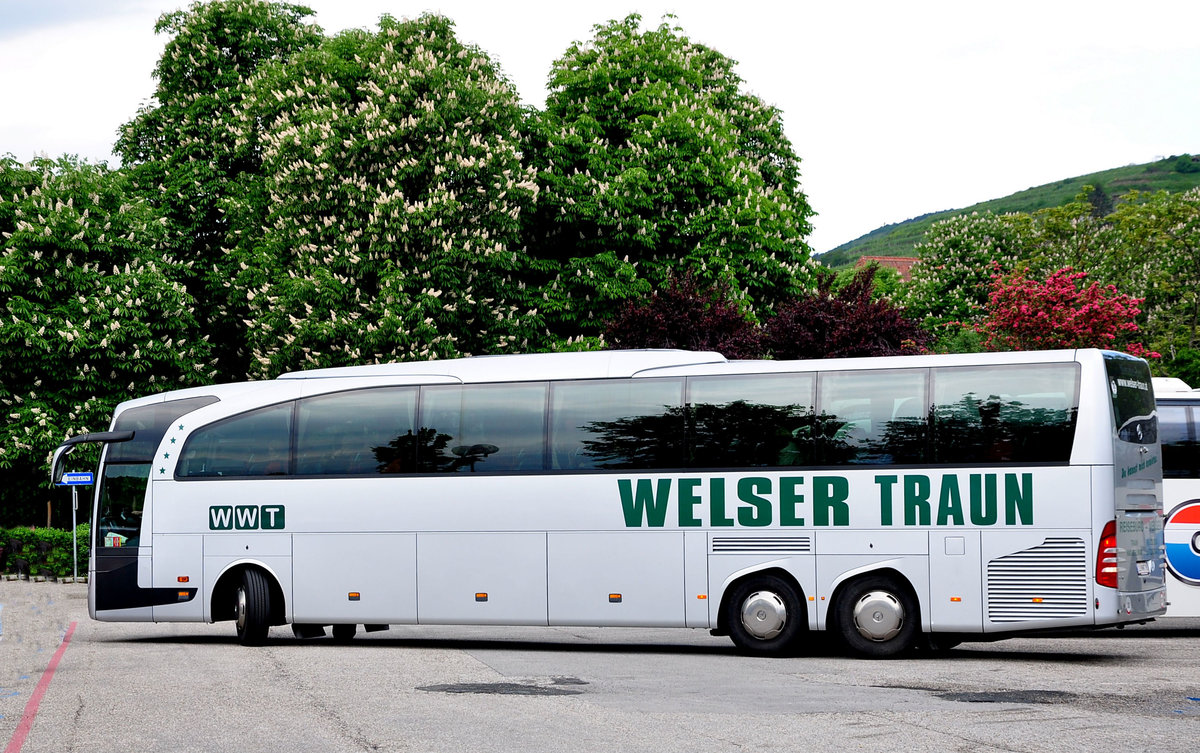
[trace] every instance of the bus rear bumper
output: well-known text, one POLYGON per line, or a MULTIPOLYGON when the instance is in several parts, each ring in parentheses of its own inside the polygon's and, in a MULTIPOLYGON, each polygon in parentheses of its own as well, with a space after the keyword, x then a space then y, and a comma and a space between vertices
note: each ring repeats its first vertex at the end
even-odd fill
POLYGON ((1118 593, 1118 609, 1117 622, 1121 623, 1137 621, 1163 616, 1167 609, 1166 585, 1154 589, 1139 591, 1122 591, 1118 593))

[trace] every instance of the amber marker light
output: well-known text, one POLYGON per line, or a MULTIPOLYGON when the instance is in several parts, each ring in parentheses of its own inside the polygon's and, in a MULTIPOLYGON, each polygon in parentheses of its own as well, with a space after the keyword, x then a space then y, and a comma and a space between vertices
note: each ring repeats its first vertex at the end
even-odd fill
POLYGON ((178 576, 177 578, 177 582, 180 583, 188 583, 190 580, 190 576, 178 576))
POLYGON ((961 597, 951 597, 950 600, 953 603, 959 603, 963 600, 962 599, 961 597))
POLYGON ((478 602, 486 602, 488 599, 488 594, 485 592, 477 592, 475 595, 475 600, 478 602))
POLYGON ((358 601, 362 598, 360 592, 348 592, 348 601, 358 601))
POLYGON ((608 596, 610 603, 622 603, 622 594, 618 593, 610 593, 608 596))

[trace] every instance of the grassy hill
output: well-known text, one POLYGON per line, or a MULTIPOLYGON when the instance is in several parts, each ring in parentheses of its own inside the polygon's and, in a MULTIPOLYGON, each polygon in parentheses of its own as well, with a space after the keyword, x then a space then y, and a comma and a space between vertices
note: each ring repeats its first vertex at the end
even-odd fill
POLYGON ((1064 204, 1070 201, 1087 185, 1099 187, 1114 200, 1132 190, 1181 192, 1200 185, 1200 163, 1194 163, 1186 155, 1144 164, 1127 166, 1062 180, 963 208, 930 213, 898 223, 886 225, 816 257, 826 266, 839 267, 851 264, 864 255, 889 256, 914 256, 913 246, 922 240, 927 230, 936 221, 964 213, 990 211, 995 213, 1030 212, 1064 204), (1190 170, 1189 164, 1196 167, 1196 172, 1181 172, 1180 168, 1190 170))

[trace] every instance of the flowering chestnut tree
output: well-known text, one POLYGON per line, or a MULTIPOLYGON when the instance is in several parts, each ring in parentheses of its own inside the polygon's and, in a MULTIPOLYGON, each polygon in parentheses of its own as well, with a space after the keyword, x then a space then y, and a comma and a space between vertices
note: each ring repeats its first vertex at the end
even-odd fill
POLYGON ((995 351, 1095 347, 1124 350, 1138 356, 1159 357, 1130 339, 1139 329, 1134 319, 1141 313, 1138 305, 1143 301, 1118 292, 1115 286, 1096 283, 1084 286, 1087 274, 1065 266, 1043 280, 1031 278, 1024 269, 1007 275, 994 274, 987 306, 987 314, 977 328, 984 337, 984 348, 995 351))
POLYGON ((0 424, 0 525, 35 523, 49 492, 45 491, 49 455, 65 437, 105 429, 117 402, 137 396, 212 381, 210 347, 197 322, 192 298, 178 279, 183 268, 165 251, 165 231, 159 213, 144 200, 133 197, 123 174, 68 160, 37 160, 27 165, 0 158, 0 365, 0 404, 4 417, 0 424))
POLYGON ((213 0, 161 15, 154 32, 169 37, 153 74, 157 82, 152 99, 121 129, 114 149, 132 177, 132 186, 163 213, 165 235, 173 256, 186 264, 184 281, 196 299, 198 316, 211 336, 223 379, 245 378, 247 356, 243 320, 248 317, 246 292, 231 285, 242 260, 229 250, 260 235, 268 200, 263 189, 262 148, 257 130, 246 134, 238 127, 237 112, 252 93, 247 81, 260 67, 316 45, 323 38, 320 28, 307 22, 313 11, 300 6, 261 0, 213 0))
POLYGON ((262 66, 248 83, 250 91, 237 114, 244 139, 258 138, 269 206, 265 224, 252 243, 240 244, 241 270, 233 284, 248 300, 252 376, 272 376, 289 369, 422 359, 530 349, 541 331, 532 294, 523 278, 527 263, 519 237, 520 218, 538 193, 533 171, 524 166, 519 140, 523 114, 516 92, 485 52, 459 41, 448 18, 428 15, 406 22, 383 16, 378 31, 348 30, 284 61, 262 66))
POLYGON ((1036 246, 1037 234, 1033 218, 1027 214, 1013 213, 1000 215, 986 212, 958 216, 935 223, 915 249, 919 257, 903 301, 911 313, 930 329, 944 325, 978 320, 988 299, 990 283, 996 265, 1006 272, 1031 254, 1036 246))

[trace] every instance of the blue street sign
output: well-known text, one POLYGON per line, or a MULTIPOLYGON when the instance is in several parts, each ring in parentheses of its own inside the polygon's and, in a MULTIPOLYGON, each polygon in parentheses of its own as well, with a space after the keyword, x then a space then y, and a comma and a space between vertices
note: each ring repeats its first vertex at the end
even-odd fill
POLYGON ((93 485, 93 472, 68 472, 63 474, 59 486, 93 485))

